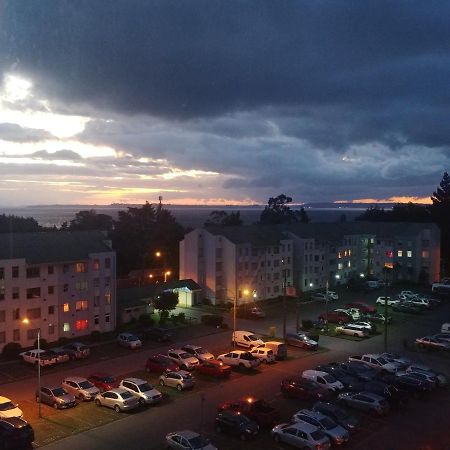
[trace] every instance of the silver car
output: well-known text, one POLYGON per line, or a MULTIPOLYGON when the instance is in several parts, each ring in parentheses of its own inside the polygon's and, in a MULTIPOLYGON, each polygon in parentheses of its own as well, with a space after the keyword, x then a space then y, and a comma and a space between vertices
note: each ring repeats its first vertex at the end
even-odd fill
POLYGON ((387 414, 389 411, 389 405, 387 401, 382 397, 378 395, 368 392, 347 392, 339 394, 338 399, 339 403, 348 407, 364 411, 373 413, 381 416, 387 414))
POLYGON ((119 388, 127 390, 129 392, 137 398, 140 405, 149 405, 157 403, 162 400, 162 396, 161 392, 156 389, 152 386, 146 381, 138 378, 125 378, 120 383, 119 388))
MULTIPOLYGON (((70 394, 60 386, 42 386, 40 390, 40 399, 42 403, 52 406, 56 409, 64 409, 76 406, 77 404, 76 400, 74 395, 70 394)), ((36 393, 36 401, 39 402, 39 390, 36 393)))
POLYGON ((117 338, 117 340, 118 344, 127 348, 134 350, 134 349, 138 349, 142 347, 142 343, 140 339, 135 335, 130 333, 120 333, 117 338))
POLYGON ((85 401, 94 399, 96 395, 101 391, 86 379, 81 377, 74 376, 72 377, 68 377, 62 381, 62 386, 67 392, 72 394, 78 399, 85 401))
POLYGON ((196 358, 201 361, 206 361, 215 359, 214 355, 207 350, 200 346, 192 345, 189 344, 182 347, 182 351, 183 350, 196 358))
POLYGON ((97 395, 95 399, 95 404, 99 407, 103 406, 108 407, 114 409, 117 413, 134 409, 139 406, 139 401, 137 397, 136 397, 127 390, 119 388, 116 388, 97 395))
POLYGON ((298 423, 292 423, 280 424, 274 427, 271 432, 272 437, 276 442, 285 443, 297 448, 313 450, 319 449, 322 450, 326 450, 330 448, 331 444, 329 439, 321 430, 314 426, 307 423, 296 422, 298 423))
POLYGON ((172 449, 195 450, 218 450, 217 447, 213 446, 208 439, 206 439, 199 434, 195 432, 188 430, 179 431, 170 433, 166 435, 166 442, 167 448, 172 449))
POLYGON ((349 432, 330 418, 317 411, 312 411, 307 409, 303 409, 294 414, 292 418, 294 422, 308 423, 322 430, 324 434, 328 436, 335 445, 341 445, 345 443, 349 440, 349 432))
POLYGON ((168 386, 173 387, 180 391, 184 389, 192 388, 195 383, 194 377, 190 374, 192 373, 182 370, 176 372, 167 372, 162 374, 159 379, 160 386, 168 386))

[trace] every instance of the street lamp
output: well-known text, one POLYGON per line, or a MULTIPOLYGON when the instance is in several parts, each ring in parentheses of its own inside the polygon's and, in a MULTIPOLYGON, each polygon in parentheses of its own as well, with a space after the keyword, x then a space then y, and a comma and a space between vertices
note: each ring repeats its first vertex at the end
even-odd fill
MULTIPOLYGON (((38 379, 38 417, 42 419, 41 410, 41 369, 40 350, 41 352, 40 345, 40 328, 38 328, 37 331, 37 357, 38 379)), ((24 318, 22 321, 23 324, 27 325, 31 324, 28 318, 24 318)))
POLYGON ((167 281, 167 276, 170 276, 171 275, 171 271, 165 271, 164 274, 164 283, 168 282, 167 281))
POLYGON ((283 268, 283 339, 286 344, 286 327, 287 317, 286 302, 286 298, 287 292, 286 294, 287 286, 287 270, 285 266, 285 262, 284 257, 281 261, 283 268))

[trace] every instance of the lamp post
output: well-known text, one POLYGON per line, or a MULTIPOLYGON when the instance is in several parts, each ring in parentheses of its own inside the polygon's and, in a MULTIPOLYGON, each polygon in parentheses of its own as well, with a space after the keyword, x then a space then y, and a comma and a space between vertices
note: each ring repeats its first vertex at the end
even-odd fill
POLYGON ((326 322, 325 327, 327 334, 328 332, 328 297, 329 283, 327 279, 326 284, 326 301, 325 299, 326 305, 326 311, 325 320, 326 322))
POLYGON ((286 324, 287 318, 286 303, 287 275, 287 271, 285 267, 285 262, 284 257, 281 261, 283 266, 283 340, 286 341, 286 324))
POLYGON ((388 307, 387 294, 388 274, 388 266, 385 265, 384 269, 385 277, 385 286, 384 293, 385 297, 384 314, 385 315, 384 322, 384 351, 387 352, 388 350, 387 337, 388 327, 388 323, 387 319, 388 315, 388 307))
POLYGON ((171 275, 171 271, 164 271, 164 283, 168 282, 167 281, 167 277, 171 275))
MULTIPOLYGON (((41 352, 40 345, 40 328, 38 328, 37 331, 37 358, 38 380, 38 397, 37 395, 38 401, 38 418, 42 418, 41 409, 41 367, 40 350, 41 352)), ((31 324, 28 318, 24 318, 22 322, 23 324, 27 325, 31 324)))

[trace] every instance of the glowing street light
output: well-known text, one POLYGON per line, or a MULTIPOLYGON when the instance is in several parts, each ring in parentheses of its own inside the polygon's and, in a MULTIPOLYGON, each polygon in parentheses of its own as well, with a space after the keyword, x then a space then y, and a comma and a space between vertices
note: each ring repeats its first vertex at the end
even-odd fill
POLYGON ((171 271, 165 271, 164 274, 164 282, 166 283, 167 281, 167 277, 171 275, 171 271))

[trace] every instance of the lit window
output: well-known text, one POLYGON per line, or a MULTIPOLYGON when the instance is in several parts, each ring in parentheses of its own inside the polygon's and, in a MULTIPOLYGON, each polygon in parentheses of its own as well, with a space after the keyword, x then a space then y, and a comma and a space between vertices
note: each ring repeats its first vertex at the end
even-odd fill
POLYGON ((349 249, 348 252, 348 256, 351 256, 351 249, 349 249))
POLYGON ((344 256, 347 256, 347 250, 344 251, 344 256))
POLYGON ((407 252, 407 257, 410 258, 412 257, 412 252, 413 251, 409 250, 407 252))
POLYGON ((87 263, 83 263, 85 262, 81 263, 76 263, 75 268, 76 272, 79 273, 83 273, 87 272, 87 263))
POLYGON ((99 271, 100 269, 100 263, 99 259, 94 259, 93 264, 93 270, 95 271, 99 271))
POLYGON ((403 251, 402 250, 398 250, 397 255, 399 257, 403 257, 403 251))
POLYGON ((341 252, 338 252, 338 258, 342 258, 342 256, 341 252))
POLYGON ((84 320, 77 320, 76 323, 75 327, 77 331, 84 330, 88 329, 88 320, 86 319, 82 319, 84 320))
POLYGON ((348 267, 351 267, 351 261, 348 261, 348 267))
POLYGON ((76 311, 83 311, 88 309, 88 301, 86 300, 78 300, 76 303, 76 311))
POLYGON ((70 327, 69 323, 64 323, 63 327, 63 331, 66 332, 70 331, 70 327))
POLYGON ((343 263, 338 263, 338 269, 343 269, 343 263))
POLYGON ((422 255, 421 253, 422 258, 429 258, 429 251, 427 250, 422 250, 422 255))
POLYGON ((63 312, 69 312, 70 310, 69 303, 64 303, 63 308, 63 312))
POLYGON ((110 305, 111 303, 111 295, 110 293, 106 293, 104 299, 105 297, 105 303, 106 305, 110 305))

